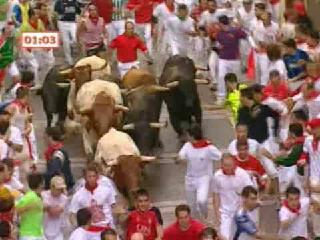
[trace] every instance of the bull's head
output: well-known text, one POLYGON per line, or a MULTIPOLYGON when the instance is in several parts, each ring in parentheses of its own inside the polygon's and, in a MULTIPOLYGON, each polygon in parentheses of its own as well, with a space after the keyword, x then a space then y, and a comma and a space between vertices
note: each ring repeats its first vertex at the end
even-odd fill
POLYGON ((87 126, 89 126, 93 128, 96 132, 99 137, 103 136, 105 133, 109 131, 110 127, 114 125, 116 120, 115 113, 119 111, 125 111, 128 109, 127 108, 121 105, 117 105, 115 104, 115 100, 109 95, 104 92, 102 92, 98 94, 97 95, 94 102, 92 106, 92 109, 81 113, 83 115, 87 115, 88 117, 88 122, 87 126))
POLYGON ((151 157, 131 155, 122 155, 115 160, 107 162, 107 165, 112 167, 113 178, 118 188, 122 191, 127 194, 131 203, 133 202, 133 193, 140 188, 140 181, 144 164, 154 161, 157 158, 151 157))
POLYGON ((180 91, 185 97, 185 106, 188 108, 192 108, 195 101, 195 99, 197 95, 197 84, 209 84, 209 81, 204 79, 196 79, 193 81, 184 81, 182 80, 170 82, 165 85, 168 88, 172 89, 176 89, 180 91))

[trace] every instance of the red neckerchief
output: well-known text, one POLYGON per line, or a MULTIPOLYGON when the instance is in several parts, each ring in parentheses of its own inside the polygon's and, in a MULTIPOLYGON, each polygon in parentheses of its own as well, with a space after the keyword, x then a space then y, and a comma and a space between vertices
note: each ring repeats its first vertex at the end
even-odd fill
POLYGON ((235 175, 236 167, 231 171, 231 173, 226 172, 226 171, 222 166, 222 171, 224 175, 230 176, 234 176, 235 175))
POLYGON ((315 91, 311 92, 310 95, 305 99, 309 101, 310 100, 312 100, 319 96, 319 92, 315 91))
POLYGON ((40 16, 40 18, 44 25, 46 29, 48 29, 50 25, 49 19, 48 16, 44 15, 42 16, 40 16))
POLYGON ((29 20, 29 23, 33 29, 37 30, 38 28, 38 21, 33 22, 29 20))
POLYGON ((97 182, 94 186, 90 186, 86 183, 85 182, 85 187, 92 195, 94 192, 94 191, 98 186, 97 182))
POLYGON ((166 6, 170 12, 174 12, 175 11, 175 7, 174 4, 171 6, 169 6, 166 2, 165 4, 166 6))
POLYGON ((90 225, 86 230, 86 231, 91 232, 102 232, 102 231, 110 229, 109 227, 97 226, 90 225))
POLYGON ((191 142, 192 146, 195 148, 203 148, 208 146, 211 145, 211 142, 205 139, 201 139, 203 140, 197 140, 193 142, 191 142))
POLYGON ((308 81, 309 79, 313 82, 317 82, 315 81, 320 80, 320 75, 316 76, 318 77, 311 76, 309 75, 306 80, 308 81))
POLYGON ((292 138, 289 138, 282 143, 282 146, 287 150, 291 149, 294 145, 300 145, 304 143, 305 139, 305 137, 303 136, 301 137, 297 137, 297 138, 293 140, 292 138))
POLYGON ((297 208, 291 208, 289 205, 287 200, 284 200, 283 202, 283 206, 285 206, 289 211, 298 215, 300 214, 301 205, 300 202, 297 208))
POLYGON ((32 83, 20 83, 20 87, 24 87, 30 89, 28 88, 32 87, 32 83))
POLYGON ((99 17, 95 17, 89 16, 90 21, 94 23, 93 24, 97 25, 99 20, 99 17))
POLYGON ((306 42, 304 41, 303 38, 296 37, 295 42, 296 40, 296 44, 302 44, 306 42))
POLYGON ((29 105, 28 103, 24 103, 20 100, 19 99, 15 99, 12 103, 19 107, 19 108, 24 110, 26 109, 29 113, 30 111, 29 105))
POLYGON ((293 8, 298 15, 301 16, 305 16, 307 15, 306 12, 305 6, 301 1, 297 2, 297 1, 293 4, 293 8))
POLYGON ((320 139, 315 139, 317 138, 313 137, 312 144, 313 151, 317 151, 318 149, 320 139))
POLYGON ((14 212, 12 208, 11 210, 4 212, 0 213, 0 220, 2 221, 6 221, 11 223, 13 222, 14 212))
POLYGON ((316 49, 319 45, 320 44, 316 44, 315 46, 313 46, 307 43, 309 49, 316 49))
POLYGON ((61 142, 53 144, 52 144, 48 146, 47 151, 46 149, 44 156, 45 154, 45 158, 47 161, 51 160, 53 153, 58 150, 62 148, 63 147, 63 143, 61 142))

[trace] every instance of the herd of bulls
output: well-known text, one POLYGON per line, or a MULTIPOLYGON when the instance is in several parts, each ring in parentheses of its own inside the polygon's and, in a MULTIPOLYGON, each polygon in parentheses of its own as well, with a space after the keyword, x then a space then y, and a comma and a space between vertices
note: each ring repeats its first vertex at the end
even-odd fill
POLYGON ((163 100, 166 104, 171 123, 178 136, 183 140, 192 121, 201 124, 202 116, 200 101, 196 83, 208 83, 204 80, 195 80, 196 68, 191 58, 176 55, 168 59, 158 82, 148 71, 140 69, 132 69, 124 77, 119 84, 115 83, 108 65, 106 61, 95 56, 82 59, 71 69, 60 71, 57 66, 51 69, 44 82, 42 92, 43 107, 46 114, 48 128, 52 125, 53 114, 58 114, 58 124, 63 127, 67 116, 81 125, 84 149, 89 160, 100 163, 106 175, 111 173, 118 189, 128 194, 137 189, 139 184, 143 163, 154 160, 154 150, 162 145, 159 139, 159 129, 167 124, 159 122, 163 100))

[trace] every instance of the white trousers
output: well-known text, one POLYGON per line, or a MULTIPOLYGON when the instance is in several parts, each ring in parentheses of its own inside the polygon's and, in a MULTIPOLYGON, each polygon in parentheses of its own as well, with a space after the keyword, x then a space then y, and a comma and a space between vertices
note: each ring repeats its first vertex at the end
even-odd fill
POLYGON ((269 61, 266 53, 257 53, 256 56, 256 66, 258 69, 258 74, 256 78, 258 83, 259 83, 262 85, 267 85, 269 78, 269 73, 268 69, 269 61))
POLYGON ((37 54, 39 65, 39 84, 42 86, 43 83, 46 77, 46 76, 55 63, 55 59, 52 48, 51 50, 42 50, 37 53, 38 55, 37 54))
POLYGON ((251 47, 249 41, 247 39, 243 39, 241 40, 240 41, 240 50, 241 62, 241 66, 243 67, 247 67, 247 62, 251 47))
POLYGON ((211 180, 211 176, 207 175, 208 176, 205 176, 193 178, 186 176, 185 179, 185 183, 186 199, 188 204, 191 208, 191 213, 193 217, 200 220, 204 220, 208 215, 208 200, 210 184, 211 180))
POLYGON ((175 41, 171 36, 170 41, 170 46, 172 55, 175 55, 188 56, 189 52, 189 47, 191 47, 187 45, 190 45, 186 42, 181 42, 175 41))
POLYGON ((123 78, 123 77, 130 69, 135 68, 139 68, 139 61, 134 61, 132 62, 124 63, 118 62, 118 68, 121 78, 123 78))
POLYGON ((221 216, 220 231, 221 236, 226 240, 232 240, 235 232, 235 224, 234 220, 235 212, 234 213, 230 212, 229 213, 223 212, 221 212, 221 216))
POLYGON ((67 63, 71 65, 73 64, 73 61, 71 53, 71 44, 75 43, 76 41, 76 29, 77 27, 75 22, 58 21, 58 27, 61 34, 62 39, 63 43, 63 47, 65 58, 67 63))
POLYGON ((136 24, 136 26, 135 28, 137 33, 145 42, 149 53, 151 53, 153 48, 152 45, 151 28, 151 23, 144 23, 140 24, 136 24))
MULTIPOLYGON (((278 177, 279 175, 278 171, 273 161, 270 159, 264 156, 261 156, 260 160, 266 172, 269 177, 274 178, 278 177)), ((274 154, 278 152, 279 150, 279 146, 274 142, 273 138, 270 138, 263 143, 262 144, 262 148, 266 149, 268 151, 272 154, 274 154)))
POLYGON ((46 240, 64 240, 64 237, 62 231, 60 234, 54 237, 50 236, 46 236, 46 240))
POLYGON ((217 70, 218 60, 218 56, 216 52, 217 51, 211 51, 208 61, 208 63, 210 71, 210 76, 212 83, 216 83, 217 81, 217 70))
POLYGON ((226 91, 225 82, 224 78, 227 73, 235 73, 238 77, 240 73, 240 60, 227 60, 219 58, 218 63, 218 78, 217 91, 218 89, 217 96, 218 100, 224 100, 224 99, 226 95, 226 91))
POLYGON ((281 3, 279 1, 279 3, 272 5, 274 4, 271 4, 272 16, 274 21, 276 22, 280 22, 281 17, 280 12, 280 7, 281 3))

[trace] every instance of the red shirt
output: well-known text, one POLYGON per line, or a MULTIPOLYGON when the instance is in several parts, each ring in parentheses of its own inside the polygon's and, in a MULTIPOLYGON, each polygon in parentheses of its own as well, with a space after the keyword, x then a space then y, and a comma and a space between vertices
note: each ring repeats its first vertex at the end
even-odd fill
POLYGON ((111 22, 113 10, 113 5, 112 0, 92 0, 92 2, 97 8, 99 16, 103 18, 106 24, 111 22))
POLYGON ((290 91, 288 85, 283 81, 278 85, 280 86, 275 87, 273 84, 269 83, 265 86, 263 90, 263 94, 267 97, 272 97, 278 100, 282 100, 287 99, 290 95, 290 91))
POLYGON ((167 227, 164 231, 163 240, 200 240, 200 235, 202 231, 205 227, 203 224, 195 220, 190 220, 190 226, 188 230, 184 231, 181 230, 177 222, 167 227))
POLYGON ((160 3, 160 1, 158 0, 129 0, 127 4, 127 8, 130 10, 132 10, 136 7, 138 7, 136 11, 135 12, 135 22, 139 24, 140 23, 150 23, 152 18, 153 9, 153 5, 156 3, 160 3))
POLYGON ((131 239, 131 237, 134 233, 139 232, 143 234, 145 240, 155 240, 157 237, 157 228, 158 222, 156 216, 154 212, 149 210, 150 211, 143 212, 135 210, 129 214, 127 228, 127 239, 131 239))
POLYGON ((148 50, 142 40, 138 37, 137 36, 133 36, 129 37, 123 34, 124 35, 120 35, 113 40, 110 44, 109 47, 115 49, 117 49, 117 60, 123 63, 125 63, 132 62, 137 60, 137 50, 139 49, 144 52, 148 50))
POLYGON ((250 155, 249 154, 248 160, 244 161, 242 161, 237 157, 234 158, 235 160, 236 165, 241 168, 247 171, 249 171, 257 173, 260 177, 264 175, 266 173, 265 170, 259 161, 254 157, 250 155))

